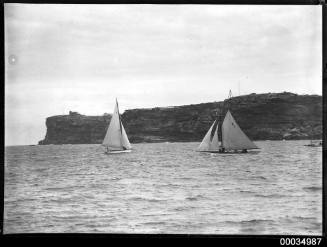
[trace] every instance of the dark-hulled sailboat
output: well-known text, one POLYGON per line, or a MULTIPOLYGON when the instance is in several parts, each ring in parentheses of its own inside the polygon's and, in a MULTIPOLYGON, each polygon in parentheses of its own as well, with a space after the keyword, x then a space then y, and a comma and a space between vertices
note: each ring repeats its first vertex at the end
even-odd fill
MULTIPOLYGON (((236 122, 229 109, 228 109, 226 113, 222 124, 218 115, 217 118, 212 125, 209 130, 206 134, 198 148, 197 151, 203 152, 220 153, 228 153, 233 152, 235 153, 240 152, 245 153, 251 149, 259 149, 247 136, 241 129, 236 122), (219 143, 219 136, 221 141, 219 143)), ((230 92, 229 100, 231 97, 231 90, 230 92)))

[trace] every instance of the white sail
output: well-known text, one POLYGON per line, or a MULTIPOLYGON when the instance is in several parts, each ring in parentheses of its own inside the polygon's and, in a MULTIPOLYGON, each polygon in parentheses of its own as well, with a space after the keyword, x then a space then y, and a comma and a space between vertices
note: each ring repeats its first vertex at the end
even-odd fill
POLYGON ((240 128, 231 114, 229 110, 228 111, 224 119, 222 126, 222 146, 227 150, 231 150, 250 149, 256 149, 258 148, 246 135, 240 128))
POLYGON ((123 126, 121 122, 122 132, 122 143, 123 147, 125 147, 127 149, 131 149, 131 145, 128 139, 127 135, 123 126))
POLYGON ((122 126, 119 114, 118 106, 118 102, 116 101, 114 112, 111 119, 108 129, 102 144, 107 147, 111 150, 118 150, 131 149, 131 146, 127 137, 124 127, 122 126))
POLYGON ((211 142, 210 143, 210 151, 215 151, 219 149, 219 145, 218 132, 218 126, 217 124, 216 129, 214 135, 211 142))
POLYGON ((217 122, 215 120, 214 122, 206 134, 198 148, 198 151, 218 151, 219 149, 218 131, 218 125, 214 124, 217 122), (215 128, 215 132, 213 137, 211 140, 211 135, 213 128, 215 128))

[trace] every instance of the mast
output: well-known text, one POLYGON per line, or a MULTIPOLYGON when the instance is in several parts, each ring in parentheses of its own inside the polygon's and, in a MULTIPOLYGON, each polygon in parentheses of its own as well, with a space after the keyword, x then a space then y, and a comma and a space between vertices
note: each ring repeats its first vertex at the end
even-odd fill
POLYGON ((122 135, 122 133, 121 119, 121 117, 120 116, 118 102, 116 97, 117 112, 118 112, 119 121, 120 131, 122 135))
POLYGON ((117 110, 119 119, 120 135, 121 133, 120 138, 121 146, 122 146, 125 151, 126 149, 126 148, 123 144, 122 137, 123 135, 121 117, 119 111, 119 107, 118 102, 116 97, 117 110))
POLYGON ((232 92, 230 88, 228 97, 227 101, 224 101, 222 109, 220 112, 219 117, 220 128, 219 133, 221 137, 221 147, 224 148, 223 137, 223 132, 222 128, 223 120, 222 120, 224 112, 226 116, 226 114, 228 111, 230 107, 230 102, 229 102, 232 97, 232 92))
POLYGON ((233 96, 232 95, 232 91, 230 89, 229 92, 228 100, 232 98, 233 96))
POLYGON ((220 136, 221 140, 221 146, 223 146, 222 130, 222 118, 223 110, 220 108, 217 112, 216 118, 218 123, 218 127, 217 125, 218 131, 218 141, 220 136))

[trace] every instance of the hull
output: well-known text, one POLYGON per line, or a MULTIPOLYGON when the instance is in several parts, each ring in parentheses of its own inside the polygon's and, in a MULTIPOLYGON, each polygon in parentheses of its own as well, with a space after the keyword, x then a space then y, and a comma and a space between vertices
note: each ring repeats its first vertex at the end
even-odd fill
POLYGON ((217 151, 198 151, 197 149, 197 152, 210 153, 221 153, 223 152, 217 151))
POLYGON ((105 154, 115 154, 124 153, 128 153, 132 151, 130 150, 119 150, 115 151, 105 151, 105 154))
POLYGON ((312 141, 308 144, 307 144, 303 146, 314 147, 322 147, 322 141, 312 141))

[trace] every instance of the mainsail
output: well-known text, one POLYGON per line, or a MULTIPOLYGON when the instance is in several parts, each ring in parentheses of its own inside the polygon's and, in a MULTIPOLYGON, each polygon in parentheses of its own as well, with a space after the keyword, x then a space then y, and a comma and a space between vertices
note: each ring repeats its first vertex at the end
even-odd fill
POLYGON ((224 119, 222 126, 222 147, 228 150, 253 149, 257 149, 258 148, 246 135, 240 128, 231 114, 229 110, 228 111, 224 119))
POLYGON ((111 150, 124 150, 131 149, 131 145, 128 139, 127 135, 123 126, 121 122, 119 112, 117 99, 116 101, 115 108, 106 134, 102 144, 111 150))
POLYGON ((215 119, 215 121, 214 122, 206 134, 198 148, 198 151, 218 151, 219 149, 218 130, 218 124, 215 119), (213 135, 211 134, 214 133, 213 135))

